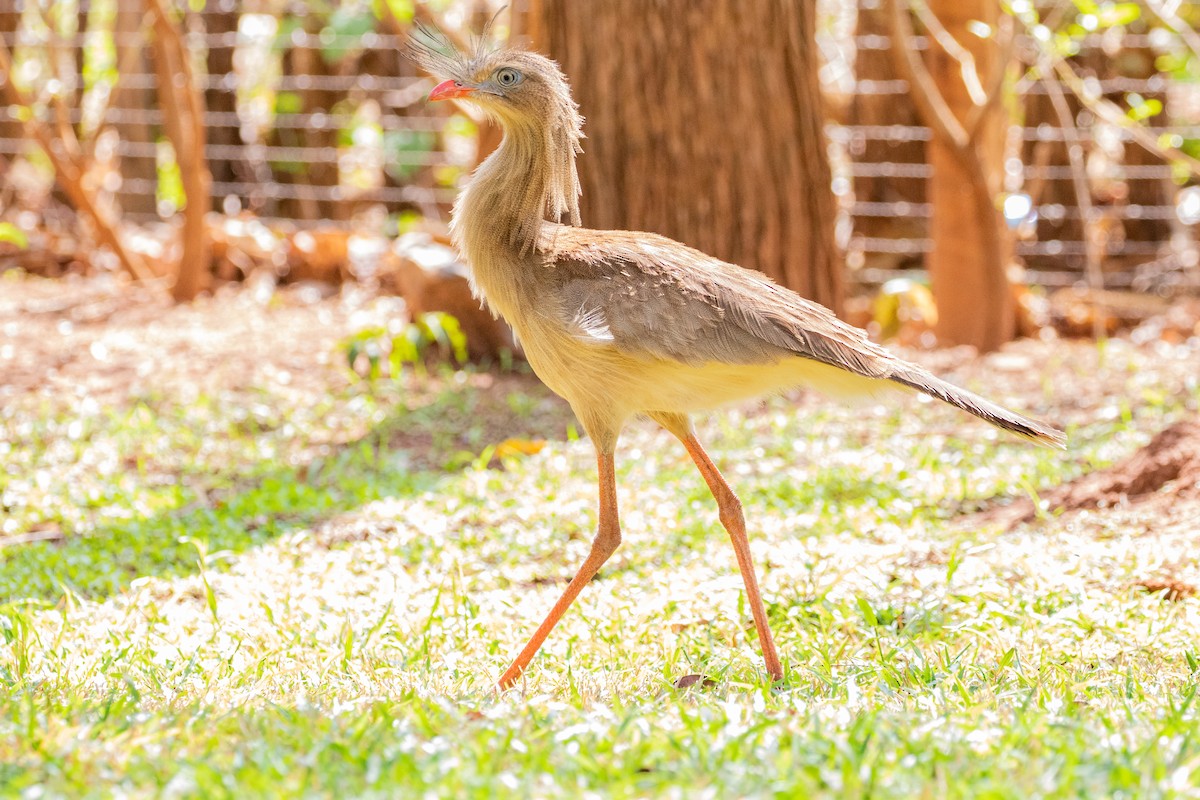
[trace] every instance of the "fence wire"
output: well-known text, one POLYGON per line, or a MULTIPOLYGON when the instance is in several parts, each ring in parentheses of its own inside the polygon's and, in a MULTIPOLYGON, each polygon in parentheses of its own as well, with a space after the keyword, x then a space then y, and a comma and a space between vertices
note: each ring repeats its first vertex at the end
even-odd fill
MULTIPOLYGON (((269 221, 318 213, 345 224, 364 205, 377 205, 393 215, 409 209, 445 209, 455 195, 455 182, 472 162, 473 154, 446 132, 447 113, 424 105, 432 81, 416 74, 372 74, 371 69, 325 74, 289 74, 277 61, 281 48, 350 49, 379 73, 412 68, 386 66, 406 38, 378 31, 342 36, 296 29, 277 35, 250 35, 244 30, 209 32, 192 29, 184 37, 198 64, 236 63, 242 52, 269 53, 270 71, 254 73, 244 68, 198 76, 211 106, 203 115, 209 141, 203 153, 213 172, 213 209, 248 208, 269 221), (258 81, 261 98, 246 98, 247 81, 258 81), (295 104, 321 103, 320 107, 297 110, 295 104)), ((934 139, 931 129, 909 122, 858 124, 850 120, 827 125, 826 132, 841 161, 834 167, 849 231, 844 240, 861 283, 887 279, 929 252, 928 222, 933 209, 923 196, 896 199, 855 197, 856 182, 866 179, 925 182, 933 175, 924 148, 934 139), (900 158, 886 148, 913 145, 900 158)), ((1165 163, 1136 163, 1114 156, 1100 162, 1092 179, 1126 186, 1126 196, 1100 208, 1106 220, 1121 225, 1158 223, 1158 239, 1142 239, 1135 227, 1098 245, 1110 265, 1106 279, 1113 285, 1137 286, 1151 276, 1160 286, 1195 279, 1191 219, 1181 219, 1176 169, 1165 163), (1155 184, 1162 202, 1146 202, 1141 186, 1155 184)), ((120 72, 103 113, 104 126, 122 134, 97 152, 112 160, 117 177, 108 192, 130 220, 147 223, 173 210, 162 205, 163 129, 166 119, 155 98, 159 81, 146 56, 135 69, 120 72)), ((1037 225, 1023 219, 1015 253, 1030 263, 1034 281, 1065 286, 1080 279, 1085 254, 1098 244, 1086 240, 1083 212, 1061 193, 1033 204, 1037 225), (1038 238, 1047 224, 1053 225, 1054 238, 1038 238)), ((1170 105, 1200 108, 1200 99, 1159 73, 1140 78, 1113 75, 1089 79, 1089 92, 1167 98, 1170 105)), ((26 27, 0 34, 10 52, 80 50, 96 44, 92 33, 58 36, 26 27)), ((1018 194, 1028 186, 1072 181, 1071 166, 1026 158, 1006 171, 1018 194)), ((11 163, 36 148, 20 129, 21 108, 0 106, 0 157, 11 163)), ((898 78, 857 79, 847 85, 858 98, 897 98, 893 106, 911 119, 907 82, 898 78)), ((87 104, 42 102, 37 111, 49 122, 80 127, 96 123, 87 104)), ((1128 130, 1082 125, 1078 133, 1096 151, 1135 146, 1128 130)), ((1041 123, 1014 128, 1014 135, 1027 149, 1070 141, 1058 125, 1041 123)), ((1178 125, 1156 125, 1142 129, 1150 135, 1175 142, 1200 138, 1200 121, 1184 120, 1178 125)), ((888 35, 857 34, 847 40, 858 53, 887 50, 893 45, 888 35)), ((115 31, 110 42, 117 51, 146 47, 142 32, 115 31)), ((1120 43, 1127 48, 1162 48, 1162 36, 1126 33, 1120 43)), ((96 79, 78 70, 59 91, 73 96, 96 79)), ((1112 46, 1111 38, 1097 33, 1081 39, 1082 51, 1112 46)), ((1048 91, 1039 81, 1022 82, 1024 98, 1037 98, 1048 91)), ((922 51, 930 47, 928 37, 916 36, 908 45, 922 51)), ((82 1, 77 14, 86 15, 92 6, 82 1)))

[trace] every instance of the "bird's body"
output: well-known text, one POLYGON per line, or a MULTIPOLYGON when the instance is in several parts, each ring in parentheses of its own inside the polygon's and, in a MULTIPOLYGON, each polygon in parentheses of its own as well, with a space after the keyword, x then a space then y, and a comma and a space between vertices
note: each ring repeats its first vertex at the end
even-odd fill
POLYGON ((1035 438, 1050 431, 943 381, 872 343, 863 332, 838 320, 828 310, 774 284, 765 275, 720 261, 657 234, 622 231, 598 231, 547 222, 530 250, 471 232, 459 223, 456 215, 455 241, 472 265, 476 292, 513 327, 535 372, 553 390, 568 401, 594 438, 615 437, 625 420, 637 414, 703 412, 737 401, 798 386, 809 386, 835 398, 853 401, 878 397, 903 387, 932 393, 1015 432, 1035 438))
MULTIPOLYGON (((625 421, 635 415, 662 412, 687 414, 708 411, 733 402, 798 385, 816 386, 828 393, 850 396, 869 394, 882 388, 877 381, 792 353, 740 328, 730 329, 726 309, 712 290, 723 288, 733 275, 754 285, 764 277, 711 259, 662 237, 643 233, 597 231, 549 224, 534 250, 528 254, 506 253, 506 261, 523 268, 476 271, 477 291, 512 325, 536 374, 553 390, 568 401, 598 445, 616 437, 625 421), (664 254, 690 257, 687 273, 658 270, 664 254), (673 279, 680 277, 694 279, 694 286, 673 279)), ((459 244, 472 263, 498 259, 494 249, 473 259, 469 238, 459 244)))
POLYGON ((499 682, 507 687, 519 676, 561 614, 620 542, 612 459, 623 424, 633 415, 648 415, 681 439, 719 502, 722 520, 733 542, 770 674, 782 674, 757 588, 739 502, 696 440, 688 416, 739 400, 797 386, 808 386, 839 398, 877 397, 895 388, 923 391, 1024 437, 1061 445, 1061 433, 943 381, 869 341, 865 333, 838 320, 829 310, 777 285, 762 274, 720 261, 665 237, 643 232, 589 230, 580 226, 575 162, 583 123, 557 65, 539 55, 517 50, 473 54, 445 53, 433 37, 414 45, 412 55, 431 71, 451 78, 436 88, 430 99, 463 98, 474 102, 499 119, 506 133, 501 145, 482 163, 455 204, 452 237, 471 267, 475 292, 513 327, 536 374, 571 405, 597 449, 601 479, 599 532, 587 561, 528 645, 499 682))

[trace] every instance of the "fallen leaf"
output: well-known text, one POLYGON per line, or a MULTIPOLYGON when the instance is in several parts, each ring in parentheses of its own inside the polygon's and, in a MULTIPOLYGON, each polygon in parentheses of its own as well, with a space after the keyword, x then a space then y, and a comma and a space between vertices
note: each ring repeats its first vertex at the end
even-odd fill
POLYGON ((496 458, 502 459, 538 454, 546 445, 546 440, 532 440, 517 438, 510 438, 503 441, 496 446, 494 453, 496 458))

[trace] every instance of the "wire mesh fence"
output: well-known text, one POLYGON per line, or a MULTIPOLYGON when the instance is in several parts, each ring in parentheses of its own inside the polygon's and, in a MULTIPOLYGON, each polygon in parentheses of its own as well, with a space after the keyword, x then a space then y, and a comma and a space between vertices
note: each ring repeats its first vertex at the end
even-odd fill
MULTIPOLYGON (((1060 287, 1082 282, 1089 257, 1099 259, 1106 287, 1165 292, 1200 287, 1194 233, 1200 197, 1186 172, 1143 146, 1129 129, 1103 120, 1072 96, 1070 129, 1051 111, 1052 87, 1032 69, 1017 79, 1008 102, 1014 113, 1005 151, 1002 206, 1015 238, 1015 254, 1031 283, 1060 287), (1087 203, 1076 197, 1077 168, 1068 159, 1068 148, 1077 142, 1083 148, 1087 203)), ((898 76, 881 0, 859 0, 850 30, 823 48, 833 67, 829 83, 835 92, 836 121, 826 127, 835 155, 835 187, 848 220, 842 229, 852 273, 863 283, 878 283, 901 274, 931 250, 928 182, 934 175, 928 152, 935 135, 922 121, 910 98, 908 82, 898 76)), ((1192 153, 1200 135, 1200 98, 1193 83, 1173 73, 1165 62, 1193 55, 1183 37, 1164 26, 1147 24, 1156 18, 1149 4, 1143 4, 1136 24, 1075 36, 1071 65, 1080 72, 1089 97, 1114 101, 1122 109, 1152 101, 1159 112, 1141 122, 1139 136, 1192 153)), ((924 52, 935 46, 928 35, 910 38, 906 47, 924 52)), ((1037 48, 1019 35, 1014 50, 1028 53, 1037 48)), ((1039 4, 1050 15, 1055 4, 1039 4)))
MULTIPOLYGON (((360 225, 363 213, 393 232, 405 214, 444 215, 462 175, 474 164, 477 125, 464 115, 424 104, 432 83, 399 56, 404 31, 371 13, 319 15, 295 5, 279 15, 244 11, 229 3, 210 2, 203 12, 184 15, 184 36, 206 104, 204 157, 212 172, 213 210, 305 224, 360 225)), ((1126 131, 1090 118, 1087 109, 1076 109, 1097 216, 1084 214, 1070 188, 1074 170, 1063 155, 1069 134, 1038 108, 1047 88, 1040 80, 1024 79, 1014 100, 1021 119, 1011 133, 1005 190, 1015 200, 1010 221, 1017 234, 1016 254, 1030 268, 1031 282, 1063 286, 1079 280, 1089 249, 1098 246, 1088 231, 1100 221, 1106 233, 1101 247, 1107 285, 1161 290, 1197 283, 1193 227, 1200 218, 1200 199, 1171 164, 1141 150, 1126 131)), ((15 59, 11 79, 34 97, 33 112, 52 126, 68 125, 83 132, 99 193, 123 220, 141 224, 169 218, 180 207, 172 150, 164 142, 165 112, 137 4, 114 0, 60 4, 55 14, 30 0, 0 12, 0 39, 15 59)), ((822 49, 845 75, 827 81, 839 112, 827 127, 835 162, 835 189, 843 203, 843 243, 858 281, 875 284, 919 264, 930 248, 928 222, 932 211, 923 186, 933 173, 926 153, 933 132, 916 122, 907 84, 887 66, 892 40, 858 24, 855 34, 822 49)), ((1200 140, 1200 100, 1194 88, 1158 70, 1126 75, 1114 53, 1149 53, 1153 58, 1180 48, 1179 39, 1154 32, 1125 31, 1118 41, 1109 33, 1083 36, 1076 59, 1087 71, 1088 89, 1100 96, 1159 98, 1163 110, 1144 131, 1175 146, 1200 140)), ((0 108, 0 210, 56 203, 45 168, 22 123, 26 110, 9 102, 0 108)), ((878 0, 859 0, 859 19, 879 10, 878 0)), ((907 45, 921 51, 932 46, 927 36, 916 36, 907 45)))

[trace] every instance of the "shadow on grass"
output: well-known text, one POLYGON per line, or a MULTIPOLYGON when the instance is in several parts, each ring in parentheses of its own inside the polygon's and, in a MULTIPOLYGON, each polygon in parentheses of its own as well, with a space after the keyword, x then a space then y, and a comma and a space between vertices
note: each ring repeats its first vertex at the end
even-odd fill
POLYGON ((67 591, 94 601, 120 592, 140 576, 170 577, 195 572, 202 553, 241 552, 382 498, 409 496, 435 491, 456 472, 479 461, 481 451, 508 438, 566 438, 573 419, 570 409, 531 375, 484 376, 485 389, 470 381, 448 381, 429 403, 413 407, 402 404, 363 438, 341 445, 329 454, 296 467, 256 463, 211 475, 211 482, 198 492, 207 499, 176 509, 102 527, 89 535, 14 546, 0 551, 0 602, 27 600, 56 601, 67 591))

